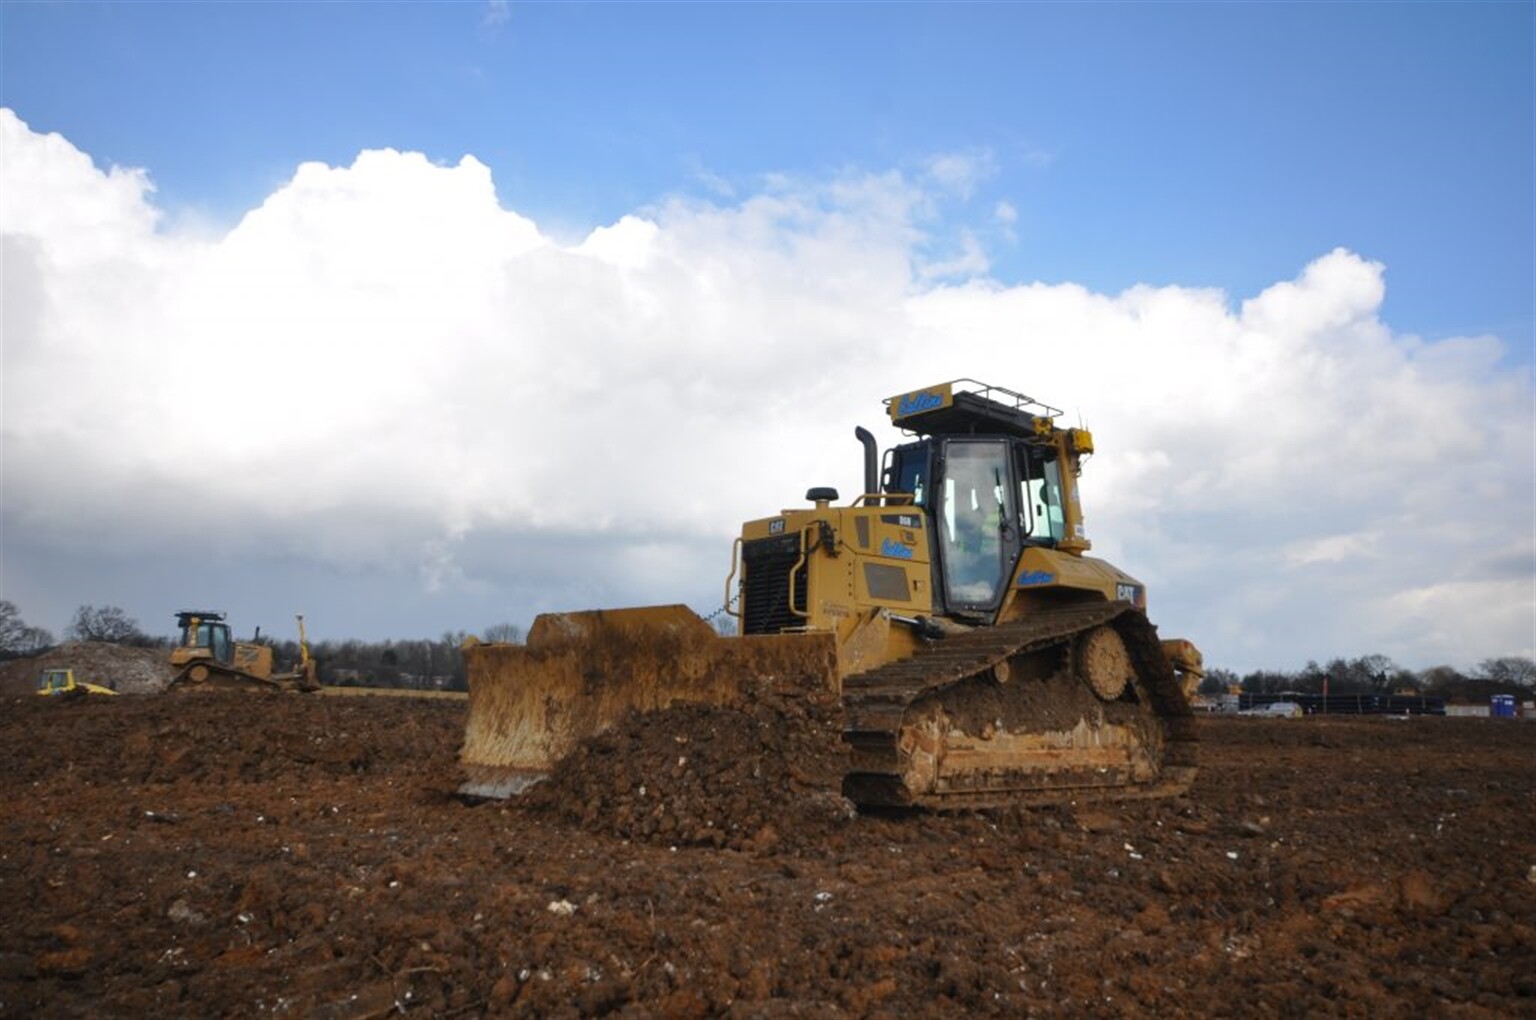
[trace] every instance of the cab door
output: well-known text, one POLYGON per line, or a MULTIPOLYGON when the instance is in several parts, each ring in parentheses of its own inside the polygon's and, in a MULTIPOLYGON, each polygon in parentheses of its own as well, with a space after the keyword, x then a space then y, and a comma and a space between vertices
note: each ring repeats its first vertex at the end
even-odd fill
POLYGON ((233 661, 234 649, 229 627, 224 623, 200 621, 192 635, 192 646, 207 649, 214 661, 227 665, 233 661))
POLYGON ((952 613, 993 614, 1000 605, 1020 549, 1019 511, 1017 504, 1018 485, 1012 471, 1012 453, 1007 439, 948 439, 944 444, 934 502, 935 527, 945 604, 952 613))

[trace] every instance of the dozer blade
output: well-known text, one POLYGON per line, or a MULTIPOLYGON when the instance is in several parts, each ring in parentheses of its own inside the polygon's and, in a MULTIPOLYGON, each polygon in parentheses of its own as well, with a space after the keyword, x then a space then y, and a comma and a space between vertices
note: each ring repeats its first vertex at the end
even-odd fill
POLYGON ((472 797, 503 798, 518 794, 543 778, 582 741, 613 727, 629 713, 658 711, 674 704, 743 705, 764 691, 838 693, 835 640, 828 633, 722 637, 684 605, 540 615, 530 630, 527 645, 482 644, 465 647, 469 686, 469 715, 461 759, 467 779, 459 792, 472 797))

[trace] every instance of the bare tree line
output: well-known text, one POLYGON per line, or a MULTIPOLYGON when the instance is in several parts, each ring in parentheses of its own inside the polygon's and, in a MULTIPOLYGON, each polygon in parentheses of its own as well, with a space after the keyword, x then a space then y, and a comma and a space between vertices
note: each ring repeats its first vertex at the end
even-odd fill
MULTIPOLYGON (((1385 694, 1406 692, 1451 695, 1471 686, 1486 685, 1522 690, 1536 689, 1536 663, 1527 657, 1509 656, 1482 659, 1470 674, 1446 665, 1415 671, 1400 667, 1385 655, 1373 654, 1350 659, 1336 658, 1323 663, 1311 661, 1295 672, 1260 670, 1241 675, 1219 668, 1210 670, 1200 688, 1203 694, 1216 694, 1239 690, 1246 693, 1385 694)), ((311 646, 310 653, 320 664, 322 682, 335 685, 395 686, 462 690, 466 686, 462 650, 468 631, 449 631, 434 639, 368 641, 320 641, 311 646)), ((66 641, 94 641, 143 647, 170 647, 174 638, 150 636, 119 607, 83 605, 77 609, 63 635, 66 641)), ((26 624, 13 601, 0 600, 0 656, 13 657, 37 654, 56 644, 52 632, 26 624)), ((521 642, 524 630, 516 624, 498 623, 485 628, 477 637, 485 641, 521 642)), ((297 661, 301 655, 297 641, 266 639, 280 661, 297 661)))
MULTIPOLYGON (((371 642, 356 640, 328 640, 311 643, 309 653, 319 664, 322 683, 333 685, 381 686, 457 690, 467 689, 461 646, 470 636, 466 631, 449 631, 434 639, 394 640, 371 642)), ((99 642, 139 647, 168 649, 177 643, 177 637, 149 635, 120 607, 81 605, 62 634, 64 641, 99 642)), ((14 602, 0 599, 0 657, 13 658, 38 654, 58 644, 50 631, 26 624, 14 602)), ((279 663, 297 662, 302 654, 297 640, 263 637, 260 642, 271 646, 279 663)), ((489 641, 520 642, 523 630, 515 624, 498 623, 485 628, 478 638, 489 641)))
POLYGON ((1452 696, 1478 686, 1493 686, 1515 690, 1536 690, 1536 663, 1527 657, 1510 656, 1482 659, 1471 673, 1464 673, 1446 664, 1416 671, 1400 667, 1385 655, 1375 654, 1350 659, 1336 658, 1323 663, 1309 660, 1301 670, 1293 672, 1267 670, 1255 671, 1241 676, 1224 669, 1210 669, 1199 690, 1204 694, 1219 694, 1239 690, 1243 693, 1272 694, 1287 692, 1306 694, 1384 694, 1405 693, 1452 696))

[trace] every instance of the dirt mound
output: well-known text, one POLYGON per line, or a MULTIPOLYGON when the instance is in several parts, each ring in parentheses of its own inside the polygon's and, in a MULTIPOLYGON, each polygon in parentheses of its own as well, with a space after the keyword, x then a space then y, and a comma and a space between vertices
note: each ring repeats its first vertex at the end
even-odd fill
POLYGON ((76 681, 96 684, 126 694, 156 693, 164 689, 174 674, 168 663, 168 650, 161 648, 144 648, 100 642, 70 642, 32 657, 0 662, 0 696, 35 692, 39 674, 45 669, 72 668, 76 681))
POLYGON ((834 701, 770 695, 746 710, 687 704, 652 714, 631 716, 618 727, 585 743, 527 796, 528 805, 575 823, 591 832, 670 845, 763 850, 789 840, 798 844, 817 839, 828 827, 854 818, 856 810, 839 792, 847 757, 840 736, 840 717, 834 701))

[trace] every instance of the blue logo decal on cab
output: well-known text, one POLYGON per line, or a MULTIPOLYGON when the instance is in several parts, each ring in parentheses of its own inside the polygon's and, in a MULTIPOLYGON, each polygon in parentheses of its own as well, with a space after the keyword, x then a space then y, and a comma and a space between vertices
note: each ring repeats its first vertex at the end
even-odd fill
POLYGON ((942 396, 929 392, 920 392, 904 395, 898 405, 897 412, 899 416, 905 416, 931 410, 942 405, 944 401, 942 396))
POLYGON ((1055 582, 1055 574, 1049 571, 1035 570, 1025 572, 1020 575, 1017 582, 1018 586, 1029 586, 1049 584, 1055 582))
POLYGON ((914 554, 912 548, 887 538, 883 541, 880 549, 881 555, 903 559, 912 559, 914 554))

